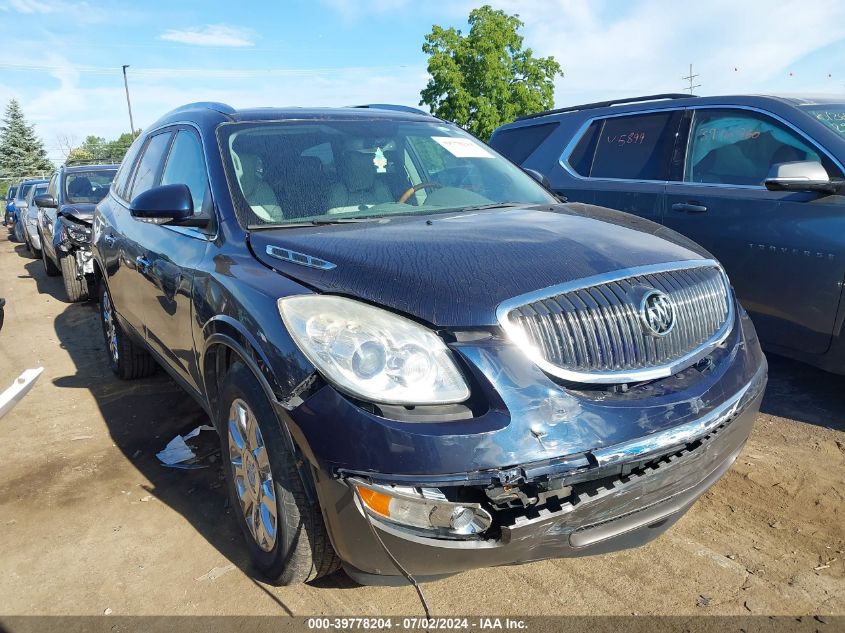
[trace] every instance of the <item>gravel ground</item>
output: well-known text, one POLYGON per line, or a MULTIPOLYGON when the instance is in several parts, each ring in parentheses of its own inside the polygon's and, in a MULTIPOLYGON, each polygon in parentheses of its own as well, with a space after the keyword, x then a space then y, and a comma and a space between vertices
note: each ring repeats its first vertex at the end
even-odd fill
MULTIPOLYGON (((154 457, 176 433, 184 433, 205 421, 202 411, 164 373, 136 382, 119 382, 109 371, 94 305, 65 304, 60 278, 46 278, 43 266, 0 232, 0 295, 7 298, 6 322, 0 335, 0 390, 26 368, 42 365, 45 372, 23 403, 0 423, 0 614, 334 614, 369 615, 422 613, 410 587, 382 588, 357 586, 341 573, 308 586, 276 588, 253 578, 239 531, 227 506, 219 463, 195 472, 163 468, 154 457)), ((594 558, 545 561, 522 566, 477 570, 424 586, 433 615, 457 614, 845 614, 845 379, 772 356, 769 389, 751 439, 731 471, 663 537, 643 548, 594 558)))

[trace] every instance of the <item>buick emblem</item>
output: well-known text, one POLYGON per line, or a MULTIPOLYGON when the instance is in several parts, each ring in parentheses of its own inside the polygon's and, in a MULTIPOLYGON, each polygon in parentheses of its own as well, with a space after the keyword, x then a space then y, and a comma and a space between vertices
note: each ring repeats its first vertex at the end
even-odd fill
POLYGON ((640 309, 640 318, 647 333, 660 337, 667 335, 674 327, 676 318, 675 309, 669 297, 664 293, 658 290, 653 289, 646 293, 641 302, 640 309))

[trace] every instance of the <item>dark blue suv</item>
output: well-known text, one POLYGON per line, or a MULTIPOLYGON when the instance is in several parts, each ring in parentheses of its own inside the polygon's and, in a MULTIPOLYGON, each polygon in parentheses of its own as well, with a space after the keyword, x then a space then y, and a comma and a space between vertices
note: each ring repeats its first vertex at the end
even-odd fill
POLYGON ((290 583, 316 578, 340 566, 361 583, 433 578, 475 567, 607 552, 648 542, 674 523, 733 463, 751 430, 766 381, 766 364, 750 321, 736 302, 723 268, 695 244, 670 230, 620 213, 581 204, 561 205, 531 177, 453 124, 398 106, 348 108, 234 110, 222 104, 192 104, 171 112, 149 127, 130 149, 106 198, 96 208, 93 225, 94 257, 108 361, 121 378, 141 378, 160 364, 204 407, 219 432, 229 491, 254 562, 273 582, 290 583))
POLYGON ((695 240, 722 262, 730 276, 742 305, 749 311, 765 348, 838 373, 845 373, 845 305, 842 301, 845 261, 845 99, 810 99, 758 96, 692 97, 688 95, 658 95, 563 108, 526 117, 498 129, 489 142, 513 161, 546 175, 553 189, 573 200, 614 208, 658 222, 695 240))

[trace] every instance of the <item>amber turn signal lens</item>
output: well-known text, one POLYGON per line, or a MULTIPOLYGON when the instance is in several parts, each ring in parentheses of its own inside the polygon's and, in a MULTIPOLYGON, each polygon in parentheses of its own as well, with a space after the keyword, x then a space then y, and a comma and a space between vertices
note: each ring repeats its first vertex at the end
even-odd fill
POLYGON ((357 490, 364 504, 371 510, 376 513, 386 517, 390 517, 390 512, 389 508, 391 497, 387 495, 374 490, 358 486, 357 490))

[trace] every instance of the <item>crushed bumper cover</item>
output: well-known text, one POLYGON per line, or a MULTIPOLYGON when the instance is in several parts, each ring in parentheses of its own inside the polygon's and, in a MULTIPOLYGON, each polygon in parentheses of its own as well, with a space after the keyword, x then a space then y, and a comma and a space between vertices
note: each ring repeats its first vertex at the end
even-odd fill
MULTIPOLYGON (((572 487, 573 494, 559 504, 527 509, 523 515, 500 527, 495 539, 453 540, 424 537, 383 522, 373 522, 382 541, 408 572, 423 579, 432 579, 474 568, 521 563, 549 558, 595 555, 641 545, 655 538, 676 522, 730 467, 744 446, 756 418, 766 381, 765 362, 750 382, 717 412, 688 424, 678 437, 679 445, 667 452, 664 436, 661 450, 648 454, 647 442, 634 442, 606 449, 596 456, 597 465, 590 478, 572 487), (632 469, 624 467, 631 458, 639 464, 632 469), (698 435, 691 430, 698 424, 698 435)), ((314 472, 317 489, 332 542, 350 574, 360 582, 386 584, 404 580, 376 540, 347 483, 318 470, 314 472)))

